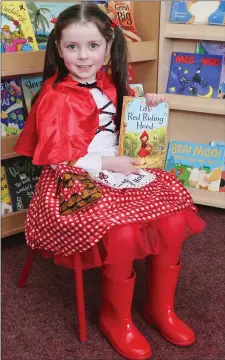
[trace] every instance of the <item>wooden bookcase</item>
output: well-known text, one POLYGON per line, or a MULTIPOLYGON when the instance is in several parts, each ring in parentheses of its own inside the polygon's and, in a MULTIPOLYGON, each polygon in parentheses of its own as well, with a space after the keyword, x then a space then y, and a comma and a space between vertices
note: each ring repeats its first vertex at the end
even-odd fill
MULTIPOLYGON (((176 140, 196 142, 208 144, 213 140, 218 141, 225 141, 225 101, 220 99, 208 99, 178 95, 174 95, 166 94, 169 104, 170 110, 170 117, 168 133, 168 140, 176 140)), ((160 20, 159 60, 158 69, 158 92, 165 94, 166 90, 170 67, 171 55, 173 51, 181 51, 195 53, 197 40, 202 40, 225 41, 225 26, 194 25, 184 24, 175 24, 169 23, 169 19, 172 1, 161 1, 160 20)), ((188 188, 196 204, 200 204, 222 208, 225 208, 225 193, 188 188)))
MULTIPOLYGON (((135 73, 135 82, 143 84, 146 92, 156 92, 157 86, 158 52, 159 19, 160 17, 160 3, 154 1, 146 2, 134 2, 134 14, 137 27, 140 35, 143 41, 136 43, 128 43, 130 57, 130 61, 133 64, 135 73)), ((44 51, 36 51, 32 52, 6 53, 2 54, 2 77, 8 77, 18 75, 42 73, 44 58, 44 51)), ((24 225, 26 214, 26 210, 15 212, 2 217, 2 236, 3 238, 14 234, 20 232, 24 231, 24 225)), ((18 156, 17 154, 13 152, 13 148, 17 140, 18 136, 12 136, 10 137, 2 137, 2 152, 1 156, 2 160, 18 156)), ((64 1, 68 3, 73 1, 64 1)))

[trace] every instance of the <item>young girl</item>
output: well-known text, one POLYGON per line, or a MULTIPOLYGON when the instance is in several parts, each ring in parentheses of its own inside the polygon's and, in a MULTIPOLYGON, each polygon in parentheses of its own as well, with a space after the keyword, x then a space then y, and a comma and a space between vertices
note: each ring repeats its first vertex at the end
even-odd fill
MULTIPOLYGON (((131 309, 135 279, 135 273, 132 267, 134 259, 141 258, 154 254, 147 265, 147 292, 144 314, 146 321, 155 325, 167 340, 179 346, 186 346, 195 342, 195 334, 176 315, 173 308, 174 298, 180 267, 180 254, 182 242, 189 236, 203 230, 205 223, 199 217, 188 192, 174 176, 158 169, 141 171, 135 166, 139 164, 136 159, 125 157, 117 157, 118 131, 120 127, 120 119, 123 95, 131 94, 127 79, 127 49, 122 30, 118 27, 95 5, 88 2, 70 7, 60 14, 50 36, 46 52, 44 71, 44 81, 41 91, 32 108, 15 149, 17 153, 32 157, 34 164, 45 165, 29 207, 26 223, 26 237, 28 245, 33 249, 47 250, 53 255, 56 263, 73 268, 73 256, 78 252, 81 254, 83 268, 103 266, 102 304, 100 315, 100 329, 119 353, 127 359, 148 359, 151 354, 151 347, 132 322, 131 309), (60 215, 57 182, 61 173, 74 171, 78 173, 86 170, 96 181, 102 192, 102 197, 95 203, 66 216, 60 215), (112 76, 101 70, 106 56, 110 56, 112 76), (137 176, 141 180, 136 187, 129 185, 131 181, 124 181, 121 188, 121 180, 137 180, 137 176), (67 165, 68 161, 76 161, 73 167, 67 165)), ((153 106, 163 101, 163 96, 154 94, 146 94, 147 104, 153 106)))

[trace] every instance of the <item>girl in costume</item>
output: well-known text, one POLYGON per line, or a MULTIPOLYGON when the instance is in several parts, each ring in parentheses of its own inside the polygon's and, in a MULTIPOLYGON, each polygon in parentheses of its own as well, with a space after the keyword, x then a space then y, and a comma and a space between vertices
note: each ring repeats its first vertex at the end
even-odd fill
POLYGON ((141 159, 141 165, 145 165, 147 161, 146 162, 146 158, 150 153, 151 155, 152 147, 153 146, 148 143, 149 136, 147 132, 145 131, 141 134, 140 138, 141 142, 141 147, 138 153, 138 155, 141 159))
MULTIPOLYGON (((102 289, 102 300, 99 323, 100 329, 119 353, 127 359, 148 359, 151 355, 151 346, 131 321, 131 308, 135 279, 132 261, 151 255, 151 262, 148 257, 146 276, 147 292, 144 313, 146 321, 157 326, 162 335, 169 341, 179 346, 187 346, 195 341, 195 334, 173 311, 174 298, 180 267, 180 254, 182 243, 188 236, 203 230, 205 223, 199 217, 188 192, 174 176, 162 170, 157 169, 137 170, 138 160, 117 155, 118 136, 123 96, 133 94, 128 85, 127 45, 122 30, 111 21, 108 16, 92 3, 87 2, 72 6, 61 13, 49 38, 46 53, 43 84, 40 93, 33 105, 14 150, 19 154, 32 157, 34 164, 45 165, 36 187, 35 193, 30 204, 26 221, 26 234, 27 244, 33 249, 46 250, 53 256, 56 263, 72 268, 75 255, 79 251, 84 269, 102 265, 103 280, 102 289), (102 197, 95 203, 66 216, 60 215, 57 191, 58 176, 65 172, 88 171, 102 192, 102 197), (112 76, 101 70, 106 56, 110 56, 112 76), (74 166, 68 166, 68 161, 76 161, 74 166)), ((154 94, 146 94, 148 106, 153 106, 162 101, 164 97, 154 94)))

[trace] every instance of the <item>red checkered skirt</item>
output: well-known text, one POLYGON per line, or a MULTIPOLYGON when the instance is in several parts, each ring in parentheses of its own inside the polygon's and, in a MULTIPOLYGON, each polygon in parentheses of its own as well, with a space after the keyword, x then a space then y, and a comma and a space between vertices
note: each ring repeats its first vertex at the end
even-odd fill
POLYGON ((41 250, 44 256, 53 256, 56 263, 73 269, 74 257, 79 252, 83 268, 88 268, 121 262, 145 257, 150 254, 160 254, 165 247, 177 247, 188 237, 204 229, 205 223, 199 216, 190 195, 177 178, 163 170, 157 169, 146 170, 156 175, 156 179, 144 187, 135 189, 113 189, 101 184, 102 196, 99 201, 71 215, 63 216, 59 214, 59 201, 57 193, 57 182, 54 170, 47 165, 43 170, 38 182, 28 210, 25 229, 27 243, 32 249, 41 250))

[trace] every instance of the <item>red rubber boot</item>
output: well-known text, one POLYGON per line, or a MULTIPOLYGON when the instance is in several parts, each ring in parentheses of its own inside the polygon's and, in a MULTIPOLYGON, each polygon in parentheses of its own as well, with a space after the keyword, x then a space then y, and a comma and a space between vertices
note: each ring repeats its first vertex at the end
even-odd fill
POLYGON ((147 266, 147 300, 144 309, 144 317, 148 323, 153 324, 168 341, 179 346, 187 346, 193 344, 195 340, 195 335, 191 329, 181 320, 176 316, 174 309, 174 299, 180 268, 180 263, 174 266, 170 265, 163 265, 158 263, 154 263, 154 255, 153 258, 147 266))
POLYGON ((103 269, 103 271, 102 305, 100 315, 100 330, 108 339, 118 353, 127 359, 136 360, 149 359, 152 352, 149 344, 142 334, 137 329, 133 323, 131 317, 131 309, 135 279, 136 277, 134 271, 131 279, 117 280, 108 277, 103 269))

